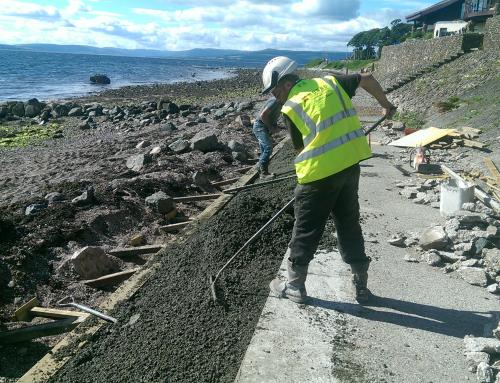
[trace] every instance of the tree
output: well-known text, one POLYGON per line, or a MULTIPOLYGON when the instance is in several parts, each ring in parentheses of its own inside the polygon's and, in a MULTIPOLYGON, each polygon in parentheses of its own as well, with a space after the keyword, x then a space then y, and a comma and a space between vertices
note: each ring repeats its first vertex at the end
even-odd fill
POLYGON ((353 37, 346 45, 354 47, 355 59, 369 59, 375 57, 375 51, 374 47, 377 46, 378 40, 378 36, 380 29, 377 28, 367 31, 360 32, 353 37))

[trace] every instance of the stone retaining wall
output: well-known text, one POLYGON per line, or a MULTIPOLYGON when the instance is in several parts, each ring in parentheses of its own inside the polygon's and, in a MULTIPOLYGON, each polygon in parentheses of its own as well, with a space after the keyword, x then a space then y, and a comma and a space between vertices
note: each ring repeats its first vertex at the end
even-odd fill
POLYGON ((389 85, 409 75, 429 67, 463 51, 467 51, 480 46, 482 41, 482 36, 478 34, 465 34, 431 39, 427 40, 410 40, 398 45, 385 46, 382 50, 381 58, 376 66, 376 73, 378 77, 384 85, 389 85))
POLYGON ((484 49, 491 49, 496 50, 500 49, 500 16, 494 16, 496 17, 489 18, 486 22, 484 34, 484 49))

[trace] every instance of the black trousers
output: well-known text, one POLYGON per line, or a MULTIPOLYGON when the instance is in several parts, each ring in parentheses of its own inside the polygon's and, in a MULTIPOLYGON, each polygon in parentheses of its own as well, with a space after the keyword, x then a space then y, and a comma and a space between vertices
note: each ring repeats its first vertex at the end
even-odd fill
POLYGON ((295 265, 307 265, 313 258, 324 231, 328 215, 332 215, 337 233, 339 250, 343 260, 348 264, 368 262, 369 260, 365 253, 364 242, 359 221, 360 217, 358 195, 360 168, 359 164, 350 167, 338 173, 321 180, 306 184, 298 184, 295 190, 295 202, 294 206, 295 220, 292 237, 289 246, 291 250, 290 259, 295 265))

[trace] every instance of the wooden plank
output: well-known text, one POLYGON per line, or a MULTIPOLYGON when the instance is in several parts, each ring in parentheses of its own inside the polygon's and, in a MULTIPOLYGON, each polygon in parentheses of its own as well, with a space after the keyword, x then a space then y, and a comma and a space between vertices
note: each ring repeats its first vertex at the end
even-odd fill
POLYGON ((405 147, 420 147, 425 146, 432 143, 449 134, 456 131, 453 129, 442 129, 431 127, 426 129, 422 129, 389 143, 390 146, 405 147))
POLYGON ((36 297, 35 297, 30 300, 17 309, 14 314, 13 319, 15 321, 29 321, 32 319, 32 315, 30 314, 30 310, 34 307, 39 305, 39 302, 36 297))
POLYGON ((212 182, 212 185, 216 187, 223 186, 236 182, 241 178, 239 177, 234 177, 236 178, 232 178, 221 181, 216 182, 212 182))
POLYGON ((204 194, 200 195, 192 196, 181 197, 177 197, 173 198, 174 202, 177 203, 182 203, 200 201, 215 199, 219 198, 221 194, 204 194))
POLYGON ((163 248, 163 245, 147 245, 143 246, 134 247, 120 248, 116 248, 107 252, 111 255, 122 258, 139 255, 155 253, 159 251, 163 248))
POLYGON ((464 146, 478 149, 482 149, 486 147, 486 144, 482 143, 482 142, 465 139, 463 139, 463 144, 464 146))
POLYGON ((0 344, 9 344, 23 342, 42 337, 60 334, 70 331, 79 325, 88 315, 82 316, 63 319, 52 322, 23 328, 0 332, 0 344))
POLYGON ((485 164, 486 167, 490 173, 491 176, 497 180, 499 180, 500 178, 500 173, 498 170, 498 169, 494 163, 491 159, 492 158, 485 157, 487 158, 483 158, 483 160, 485 164))
POLYGON ((161 231, 169 233, 172 232, 176 232, 182 229, 191 223, 191 221, 185 221, 187 222, 182 222, 168 225, 162 226, 158 228, 161 231))
POLYGON ((254 168, 254 166, 246 166, 248 167, 244 167, 236 170, 236 172, 244 174, 245 173, 254 168))
POLYGON ((75 318, 88 315, 88 314, 80 311, 75 311, 56 309, 52 308, 38 307, 34 307, 29 311, 33 317, 42 317, 54 319, 75 318))
POLYGON ((127 270, 119 272, 106 275, 95 279, 82 281, 87 285, 95 288, 115 284, 127 279, 141 268, 134 268, 136 269, 127 270))

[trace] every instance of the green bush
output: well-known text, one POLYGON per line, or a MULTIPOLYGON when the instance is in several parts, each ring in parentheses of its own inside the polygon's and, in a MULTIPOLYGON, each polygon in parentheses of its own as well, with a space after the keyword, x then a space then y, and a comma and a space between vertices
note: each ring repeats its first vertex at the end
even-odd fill
POLYGON ((393 118, 395 120, 400 121, 404 123, 405 127, 415 129, 421 129, 425 123, 425 119, 422 114, 421 114, 417 112, 396 112, 396 113, 393 118))
POLYGON ((450 111, 459 107, 461 101, 459 97, 453 96, 448 98, 448 99, 444 101, 440 101, 436 103, 436 106, 440 112, 446 112, 450 111))

